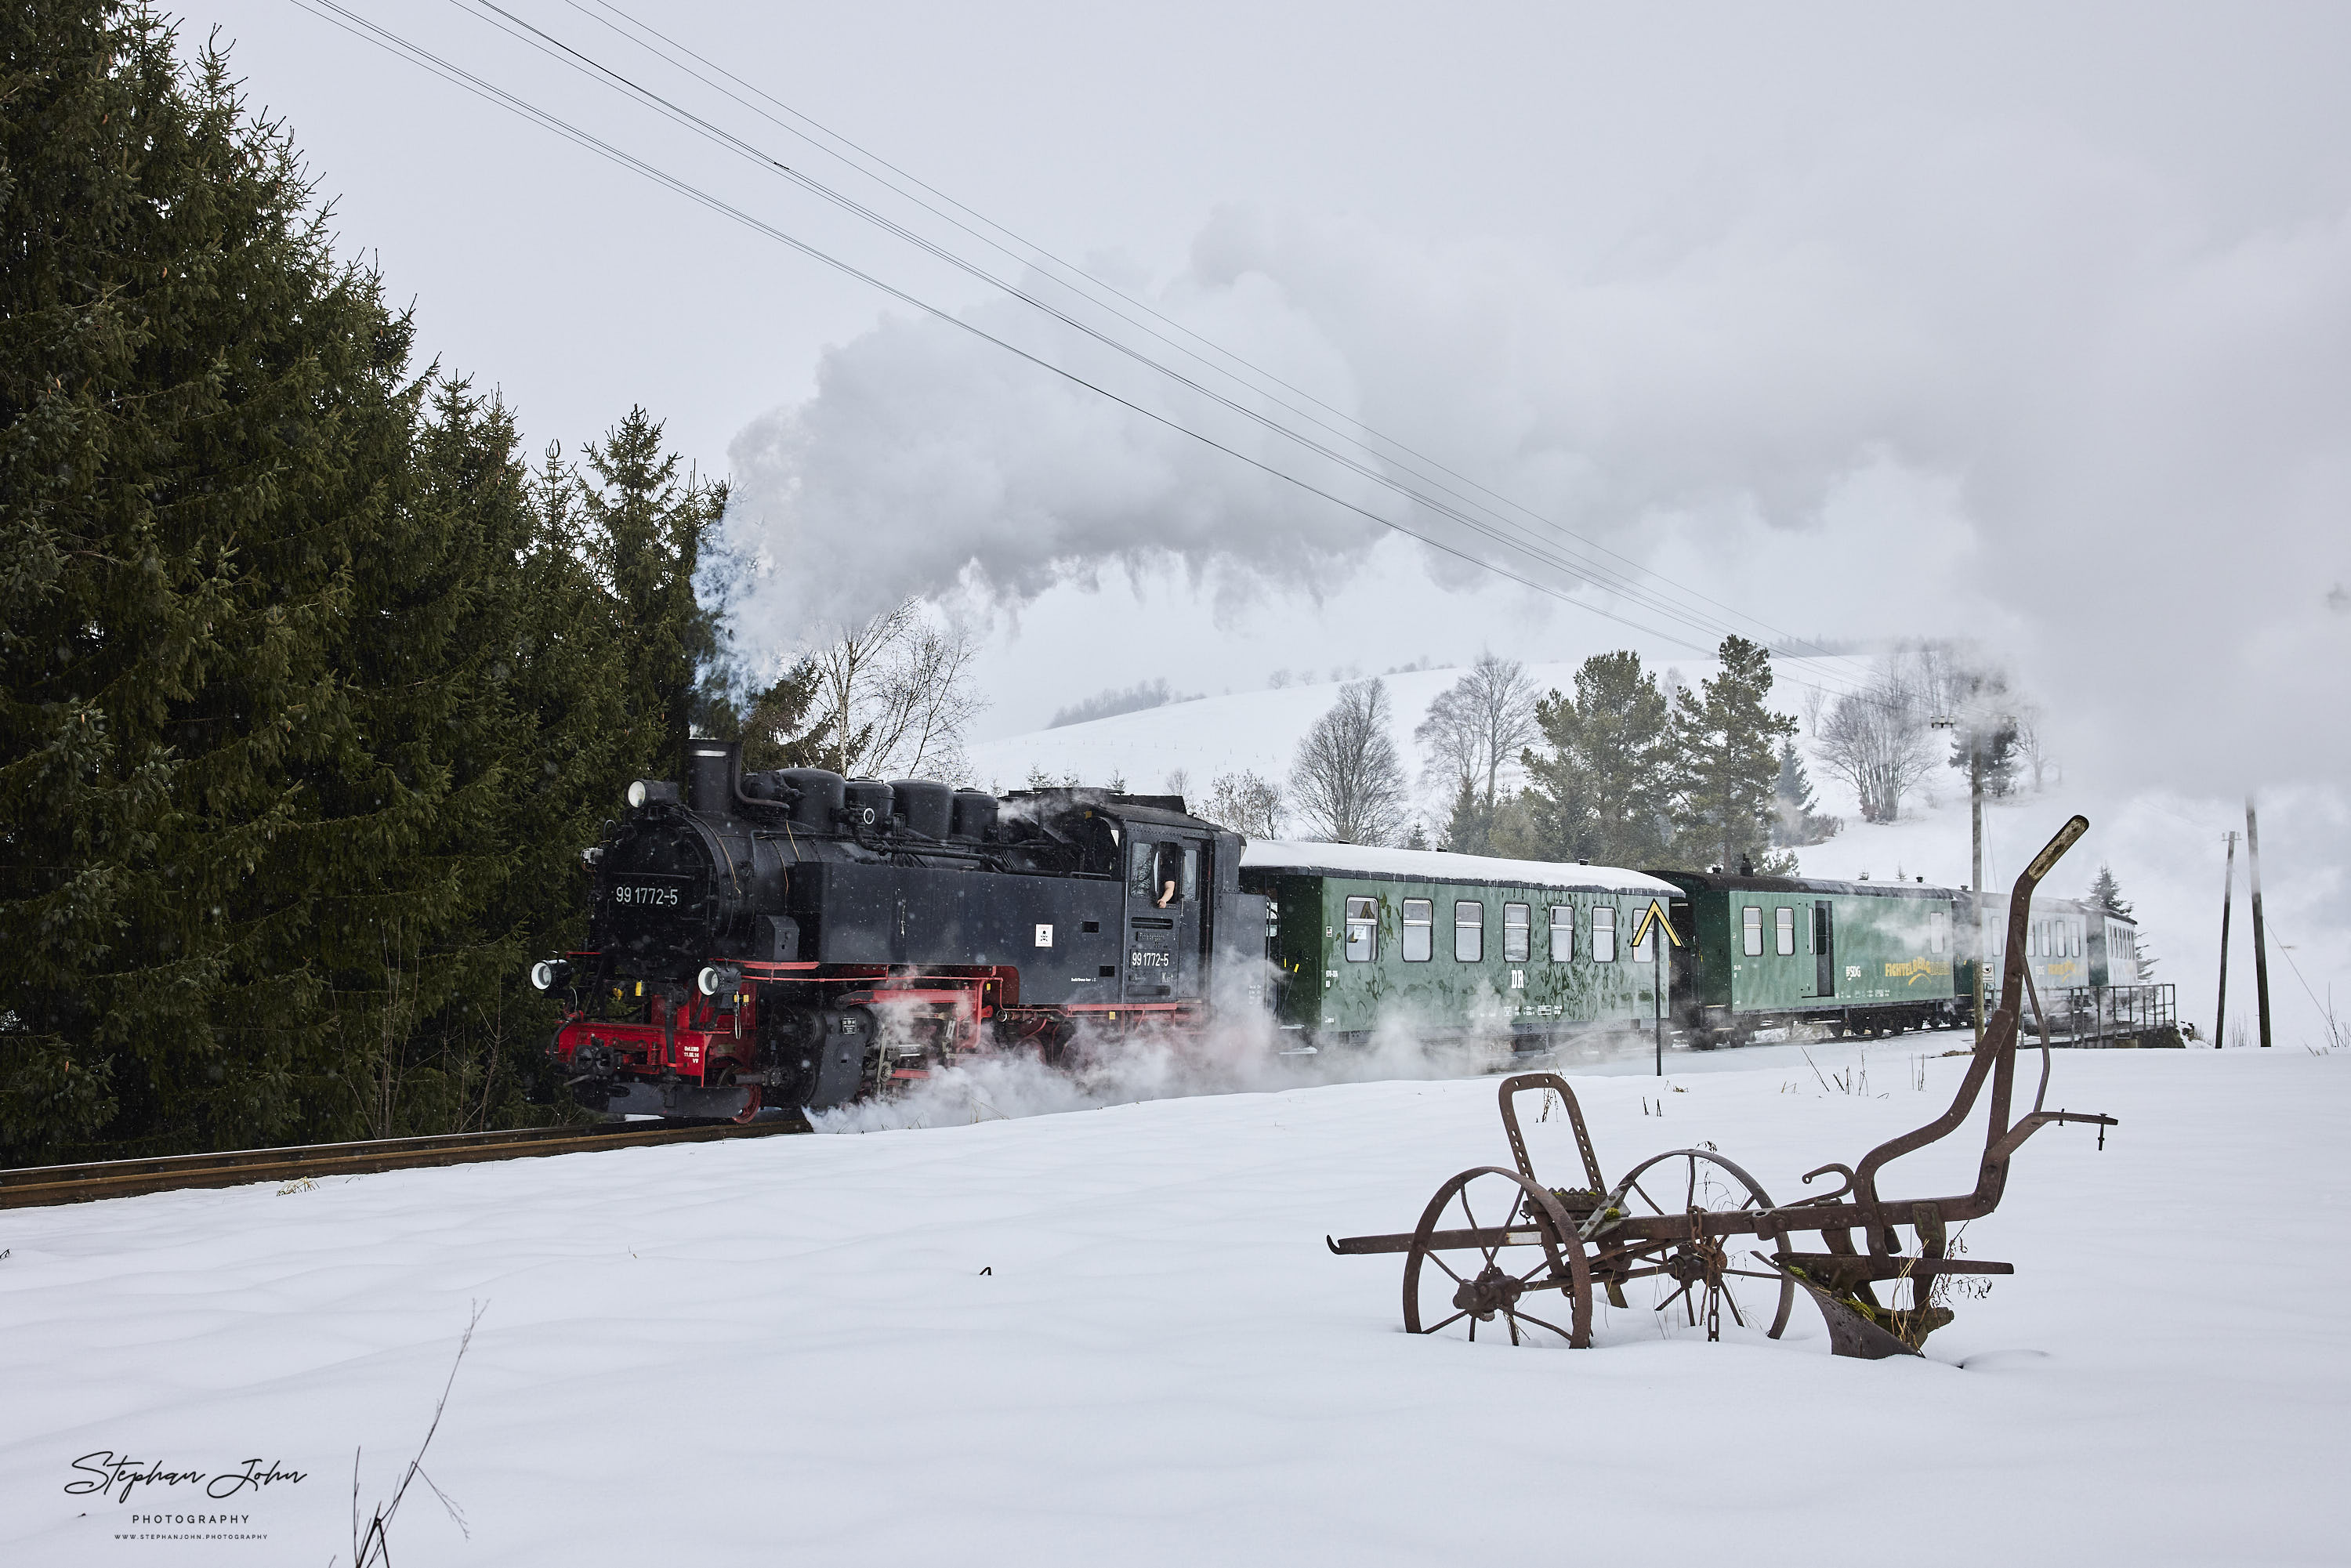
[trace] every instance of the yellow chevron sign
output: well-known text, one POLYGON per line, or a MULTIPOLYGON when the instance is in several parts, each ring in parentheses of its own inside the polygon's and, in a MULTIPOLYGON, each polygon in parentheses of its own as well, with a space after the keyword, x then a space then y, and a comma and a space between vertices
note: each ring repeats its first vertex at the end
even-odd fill
POLYGON ((1675 931, 1659 902, 1653 899, 1639 919, 1630 943, 1635 948, 1641 946, 1653 924, 1662 929, 1669 942, 1677 948, 1683 946, 1682 940, 1675 931))

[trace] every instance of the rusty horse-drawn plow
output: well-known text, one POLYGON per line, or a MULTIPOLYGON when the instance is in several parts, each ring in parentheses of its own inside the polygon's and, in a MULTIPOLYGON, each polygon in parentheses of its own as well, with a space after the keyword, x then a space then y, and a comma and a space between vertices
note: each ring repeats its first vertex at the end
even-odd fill
POLYGON ((1340 1255, 1404 1252, 1404 1325, 1411 1333, 1476 1332, 1499 1318, 1512 1344, 1547 1340, 1588 1346, 1595 1289, 1622 1309, 1628 1282, 1655 1280, 1662 1313, 1677 1307, 1716 1339, 1724 1304, 1741 1326, 1747 1321, 1727 1282, 1739 1277, 1771 1281, 1778 1290, 1771 1338, 1783 1333, 1799 1287, 1812 1296, 1825 1318, 1834 1354, 1867 1358, 1918 1354, 1928 1333, 1951 1321, 1949 1281, 2013 1272, 2012 1265, 1954 1256, 1954 1229, 1998 1207, 2015 1150, 2043 1124, 2075 1122, 2111 1127, 2114 1117, 2043 1109, 2051 1062, 2044 1040, 2040 1085, 2031 1112, 2011 1122, 2031 897, 2037 884, 2089 826, 2074 816, 2016 880, 2000 1001, 1949 1107, 1933 1122, 1871 1149, 1856 1165, 1828 1164, 1803 1177, 1841 1176, 1837 1191, 1777 1205, 1750 1174, 1710 1147, 1672 1150, 1639 1163, 1613 1185, 1607 1184, 1573 1092, 1556 1073, 1516 1075, 1500 1084, 1500 1112, 1515 1166, 1468 1169, 1441 1186, 1410 1234, 1351 1238, 1328 1243, 1340 1255), (1903 1201, 1880 1195, 1878 1175, 1888 1163, 1941 1140, 1966 1123, 1988 1081, 1991 1088, 1985 1145, 1973 1192, 1903 1201), (1589 1186, 1552 1189, 1536 1177, 1514 1104, 1520 1095, 1535 1092, 1555 1095, 1574 1134, 1589 1186), (1731 1246, 1749 1237, 1773 1250, 1747 1252, 1758 1269, 1737 1267, 1731 1246), (1797 1250, 1796 1238, 1818 1234, 1819 1249, 1797 1250), (1907 1227, 1916 1248, 1906 1251, 1901 1228, 1907 1227))

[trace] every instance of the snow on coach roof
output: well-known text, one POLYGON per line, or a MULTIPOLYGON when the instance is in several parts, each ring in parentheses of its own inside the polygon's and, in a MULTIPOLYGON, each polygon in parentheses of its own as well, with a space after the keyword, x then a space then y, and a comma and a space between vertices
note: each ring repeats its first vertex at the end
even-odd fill
POLYGON ((1250 841, 1244 848, 1241 863, 1244 870, 1315 872, 1434 882, 1473 882, 1586 891, 1675 894, 1681 891, 1666 881, 1631 870, 1584 864, 1507 859, 1436 852, 1333 843, 1250 841))

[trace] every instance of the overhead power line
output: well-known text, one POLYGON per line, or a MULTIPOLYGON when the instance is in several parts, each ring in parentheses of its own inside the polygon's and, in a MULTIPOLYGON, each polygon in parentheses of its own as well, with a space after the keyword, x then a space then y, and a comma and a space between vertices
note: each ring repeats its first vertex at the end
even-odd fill
MULTIPOLYGON (((1769 633, 1774 647, 1788 658, 1838 659, 1844 657, 1701 592, 1574 530, 1448 466, 1190 329, 1152 306, 991 218, 702 55, 610 0, 594 0, 595 11, 580 0, 564 0, 569 7, 774 125, 834 157, 1008 258, 1036 267, 1043 276, 1199 362, 1247 385, 1243 378, 1216 365, 1186 342, 1326 413, 1392 452, 1448 476, 1544 528, 1769 633), (1164 332, 1127 313, 1122 305, 1141 312, 1169 330, 1164 332), (622 19, 634 34, 596 14, 600 9, 622 19), (740 94, 712 79, 713 75, 744 90, 740 94), (759 107, 769 104, 786 119, 759 107)), ((1256 385, 1250 390, 1318 426, 1371 450, 1369 444, 1256 385)))
POLYGON ((1037 368, 1092 392, 1154 423, 1375 524, 1404 534, 1448 555, 1536 591, 1706 656, 1709 651, 1653 627, 1395 521, 1062 367, 781 229, 529 102, 331 0, 289 0, 296 6, 434 74, 688 200, 866 285, 931 318, 995 346, 1037 368))
MULTIPOLYGON (((707 141, 791 183, 974 278, 1024 303, 1068 329, 1278 436, 1553 570, 1605 591, 1702 636, 1718 636, 1726 629, 1720 622, 1603 566, 1562 558, 1518 526, 1499 517, 1488 522, 1397 478, 1395 475, 1284 424, 1094 327, 789 164, 488 0, 474 0, 485 21, 569 68, 622 92, 707 141)), ((477 14, 462 0, 450 1, 469 15, 477 14)), ((1341 432, 1341 438, 1360 448, 1364 444, 1341 432)), ((1440 485, 1458 500, 1478 505, 1440 485)))
MULTIPOLYGON (((1528 535, 1523 528, 1493 515, 1491 509, 1438 482, 1433 486, 1492 517, 1490 522, 1464 510, 1462 506, 1443 501, 1355 457, 1285 425, 1073 317, 1068 312, 988 272, 860 202, 791 166, 487 0, 480 0, 483 11, 494 14, 478 18, 653 110, 697 134, 810 192, 924 252, 1023 302, 1116 353, 1173 382, 1281 438, 1463 527, 1510 551, 1605 593, 1615 595, 1649 613, 1702 635, 1732 630, 1718 618, 1676 600, 1671 594, 1654 590, 1614 569, 1589 560, 1566 559, 1528 535)), ((930 303, 691 184, 333 0, 295 0, 297 5, 589 151, 664 186, 705 207, 871 286, 924 313, 996 346, 1105 399, 1378 525, 1409 536, 1441 551, 1520 584, 1704 655, 1712 650, 1688 643, 1677 634, 1554 587, 1364 507, 1300 476, 1112 391, 1109 388, 1019 347, 1016 343, 930 303)), ((1384 462, 1395 463, 1395 457, 1376 453, 1364 442, 1278 399, 1270 400, 1384 462)), ((1207 363, 1196 353, 1110 306, 1121 318, 1197 361, 1207 363)), ((1266 373, 1172 322, 1168 324, 1259 375, 1266 373)), ((1686 593, 1679 584, 1627 560, 1634 570, 1656 579, 1668 589, 1686 593)), ((1359 422, 1350 421, 1384 443, 1401 447, 1359 422)), ((1806 655, 1788 653, 1784 634, 1779 638, 1784 656, 1810 660, 1806 655)), ((949 215, 948 220, 977 237, 987 238, 949 215)), ((1535 519, 1552 532, 1566 533, 1546 520, 1535 519)), ((1495 494, 1472 481, 1463 481, 1488 495, 1495 494)), ((1136 302, 1138 307, 1162 320, 1166 318, 1136 302)), ((1008 256, 1013 254, 993 241, 986 241, 1008 256)), ((1776 629, 1754 621, 1751 624, 1776 632, 1776 629)), ((783 123, 750 106, 772 123, 783 123)), ((1066 281, 1056 279, 1062 287, 1081 293, 1066 281)), ((1038 251, 1067 270, 1068 265, 1038 251)), ((1217 371, 1228 380, 1238 380, 1228 371, 1217 371)), ((919 204, 936 214, 938 210, 926 203, 919 204)), ((1691 593, 1704 603, 1719 602, 1691 593)), ((617 6, 606 7, 625 17, 617 6)), ((1259 388, 1250 388, 1258 395, 1266 395, 1259 388)), ((1426 483, 1428 476, 1414 474, 1426 483)), ((1823 650, 1816 656, 1832 657, 1823 650)))

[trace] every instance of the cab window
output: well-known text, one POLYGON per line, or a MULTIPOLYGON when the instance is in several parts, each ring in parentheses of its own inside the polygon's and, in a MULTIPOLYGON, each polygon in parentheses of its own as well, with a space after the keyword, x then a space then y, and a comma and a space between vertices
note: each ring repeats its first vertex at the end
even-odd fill
POLYGON ((1128 891, 1131 898, 1155 907, 1169 907, 1196 896, 1198 854, 1196 845, 1134 840, 1130 841, 1128 855, 1128 891))

